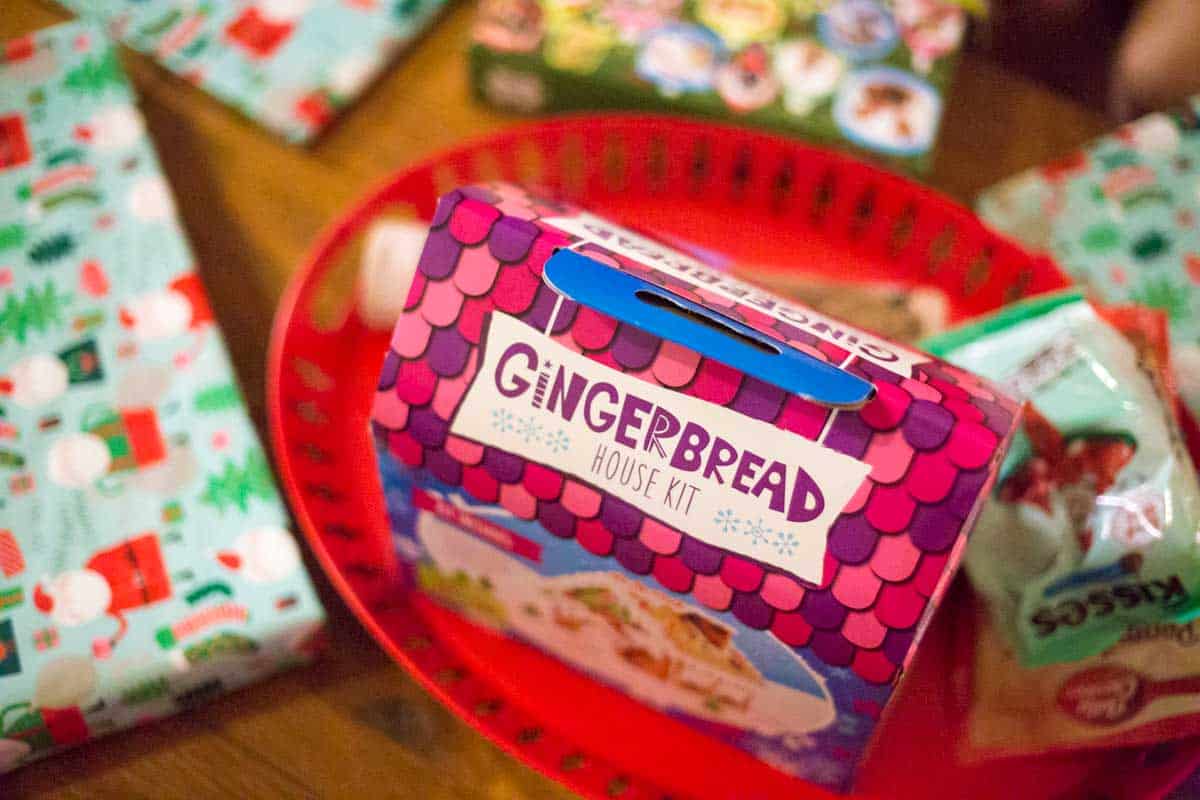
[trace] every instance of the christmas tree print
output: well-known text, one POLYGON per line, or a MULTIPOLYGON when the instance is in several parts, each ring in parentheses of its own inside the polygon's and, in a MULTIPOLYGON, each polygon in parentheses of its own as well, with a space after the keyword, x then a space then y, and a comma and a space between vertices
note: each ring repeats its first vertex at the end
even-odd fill
POLYGON ((247 452, 244 462, 240 466, 231 459, 226 459, 222 472, 210 474, 200 501, 217 509, 223 514, 230 506, 235 506, 243 513, 248 512, 251 499, 272 500, 277 495, 269 466, 262 451, 256 448, 247 452))
POLYGON ((27 251, 27 257, 32 264, 44 266, 67 257, 74 252, 76 245, 74 237, 70 233, 63 232, 48 237, 37 242, 27 251))
POLYGON ((105 48, 101 55, 85 59, 82 63, 68 71, 63 79, 63 86, 70 91, 85 95, 98 96, 110 88, 123 86, 125 82, 115 48, 105 48))
POLYGON ((5 345, 10 339, 19 343, 25 343, 31 332, 42 333, 63 327, 62 310, 73 300, 71 295, 60 291, 53 281, 47 280, 41 289, 31 285, 26 288, 23 294, 14 291, 7 294, 0 308, 0 345, 5 345))
POLYGON ((23 225, 19 223, 14 223, 6 225, 0 225, 0 252, 21 246, 25 243, 26 231, 23 225))

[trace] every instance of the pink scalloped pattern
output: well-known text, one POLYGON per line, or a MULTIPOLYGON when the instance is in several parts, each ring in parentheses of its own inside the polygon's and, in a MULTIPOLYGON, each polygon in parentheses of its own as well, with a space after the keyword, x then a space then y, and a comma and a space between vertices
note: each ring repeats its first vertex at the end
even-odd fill
MULTIPOLYGON (((859 359, 846 367, 876 385, 877 397, 859 412, 830 412, 729 367, 569 301, 562 303, 551 332, 557 341, 613 369, 695 396, 814 440, 828 424, 824 445, 871 464, 870 476, 830 529, 824 577, 819 585, 705 543, 652 518, 619 499, 523 457, 450 437, 448 422, 468 386, 488 313, 497 308, 545 331, 557 296, 541 280, 541 266, 555 248, 574 244, 572 238, 538 220, 576 212, 571 206, 541 201, 510 185, 487 185, 455 190, 440 201, 404 315, 396 328, 377 393, 373 424, 395 457, 485 502, 498 503, 520 518, 538 521, 550 532, 641 575, 651 575, 668 591, 689 594, 706 608, 729 612, 752 629, 768 630, 791 647, 806 648, 830 666, 850 668, 866 681, 881 684, 895 680, 907 661, 920 625, 936 603, 979 499, 989 488, 996 461, 1016 421, 1017 405, 984 381, 938 361, 918 365, 915 376, 903 378, 859 359)), ((849 353, 793 326, 726 298, 693 290, 688 284, 587 243, 578 250, 622 267, 832 363, 842 363, 849 353)))

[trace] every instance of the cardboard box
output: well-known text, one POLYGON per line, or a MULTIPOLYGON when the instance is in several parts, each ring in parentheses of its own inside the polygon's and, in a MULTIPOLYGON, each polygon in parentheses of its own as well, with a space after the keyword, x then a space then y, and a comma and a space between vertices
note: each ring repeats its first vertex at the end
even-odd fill
POLYGON ((539 200, 510 185, 458 189, 441 200, 378 384, 372 425, 398 550, 426 594, 476 620, 545 650, 646 702, 777 767, 839 791, 848 788, 877 721, 952 575, 1016 422, 1017 405, 988 384, 937 360, 796 306, 569 205, 539 200))
POLYGON ((941 117, 943 98, 953 74, 966 21, 963 9, 947 0, 840 0, 825 2, 779 0, 483 0, 475 27, 471 58, 472 83, 477 97, 499 107, 524 113, 599 108, 617 108, 690 113, 762 127, 822 143, 848 147, 915 171, 927 170, 941 117))
POLYGON ((243 400, 165 180, 111 43, 94 25, 70 22, 15 41, 0 53, 0 226, 0 411, 0 772, 89 738, 183 710, 214 695, 308 660, 325 615, 304 570, 287 513, 243 400))

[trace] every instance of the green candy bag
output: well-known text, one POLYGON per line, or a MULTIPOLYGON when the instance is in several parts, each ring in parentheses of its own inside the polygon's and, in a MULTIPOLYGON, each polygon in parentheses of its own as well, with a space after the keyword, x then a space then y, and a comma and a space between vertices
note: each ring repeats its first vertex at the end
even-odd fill
POLYGON ((966 572, 1026 666, 1075 661, 1101 652, 1117 643, 1130 625, 1186 621, 1200 615, 1200 548, 1200 486, 1172 414, 1164 345, 1158 357, 1150 346, 1138 347, 1107 320, 1114 312, 1098 311, 1076 291, 1033 299, 923 343, 926 350, 1007 387, 1011 393, 1028 401, 1024 421, 1003 464, 993 496, 981 513, 965 557, 966 572))

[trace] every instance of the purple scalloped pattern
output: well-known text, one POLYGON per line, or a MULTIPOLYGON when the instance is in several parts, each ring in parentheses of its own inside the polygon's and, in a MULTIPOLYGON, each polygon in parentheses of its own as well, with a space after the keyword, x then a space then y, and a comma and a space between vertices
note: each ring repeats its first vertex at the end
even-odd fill
MULTIPOLYGON (((541 281, 541 266, 555 248, 573 244, 571 237, 538 221, 540 217, 575 213, 573 207, 539 200, 510 185, 457 189, 440 201, 414 284, 379 380, 374 420, 392 455, 411 467, 424 467, 447 484, 460 485, 479 501, 501 504, 520 518, 539 521, 553 536, 575 540, 590 553, 610 557, 633 574, 652 575, 666 590, 689 594, 708 609, 729 612, 749 627, 769 631, 792 648, 806 648, 830 666, 850 668, 869 683, 894 681, 908 658, 917 628, 937 598, 979 497, 986 489, 1001 447, 1015 423, 1017 405, 985 382, 942 362, 922 363, 908 379, 858 360, 848 368, 877 385, 877 397, 861 411, 838 413, 824 440, 826 446, 870 463, 872 473, 830 529, 823 581, 817 587, 768 565, 699 541, 648 516, 624 501, 523 457, 452 437, 447 422, 468 387, 487 314, 497 308, 544 330, 556 297, 541 281)), ((568 301, 559 312, 553 332, 555 340, 611 368, 707 400, 814 440, 826 424, 828 411, 687 349, 568 301)), ((703 292, 588 243, 581 252, 641 275, 831 363, 842 363, 847 352, 755 309, 703 292)))

